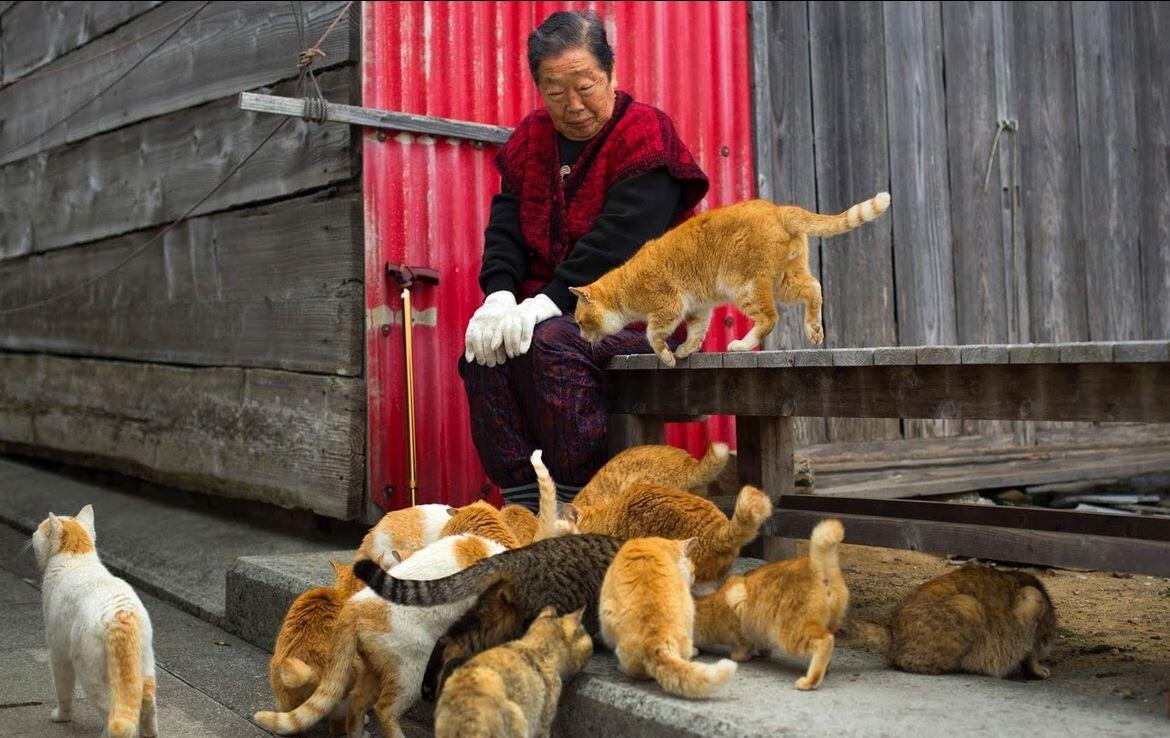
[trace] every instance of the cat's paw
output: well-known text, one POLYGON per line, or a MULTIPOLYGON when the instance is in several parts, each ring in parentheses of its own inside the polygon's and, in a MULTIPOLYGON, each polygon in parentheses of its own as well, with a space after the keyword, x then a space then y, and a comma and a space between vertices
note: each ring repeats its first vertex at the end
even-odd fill
POLYGON ((675 356, 668 349, 660 352, 658 355, 661 361, 667 366, 673 368, 676 364, 675 356))
POLYGON ((798 690, 807 691, 814 690, 819 686, 820 680, 815 681, 806 676, 807 677, 802 677, 795 682, 795 686, 798 690))
POLYGON ((1047 679, 1051 677, 1051 671, 1049 667, 1038 664, 1037 663, 1032 669, 1033 675, 1037 678, 1043 680, 1047 679))
POLYGON ((806 336, 811 343, 815 345, 823 344, 824 336, 823 326, 819 323, 806 323, 805 328, 806 336))
POLYGON ((743 647, 737 648, 730 653, 730 658, 737 662, 746 662, 751 660, 752 656, 752 650, 750 646, 748 647, 743 647))
POLYGON ((734 340, 730 342, 727 347, 727 351, 735 352, 750 351, 755 348, 756 343, 748 338, 734 340))
POLYGON ((698 351, 700 347, 699 342, 692 345, 688 343, 684 343, 676 349, 674 354, 677 359, 684 359, 698 351))
POLYGON ((72 718, 70 709, 63 709, 60 707, 54 707, 51 712, 51 721, 56 722, 69 722, 72 718))

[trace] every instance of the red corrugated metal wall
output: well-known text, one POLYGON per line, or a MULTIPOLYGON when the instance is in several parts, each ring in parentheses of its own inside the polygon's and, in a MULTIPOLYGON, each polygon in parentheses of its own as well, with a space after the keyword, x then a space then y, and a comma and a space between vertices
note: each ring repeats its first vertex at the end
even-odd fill
MULTIPOLYGON (((745 2, 534 2, 363 2, 363 104, 370 107, 513 127, 540 102, 525 63, 526 34, 555 10, 592 8, 604 18, 615 50, 617 86, 667 112, 709 176, 713 187, 700 207, 707 208, 748 198, 755 192, 752 155, 747 6, 745 2)), ((380 137, 368 130, 363 139, 367 253, 367 357, 369 397, 369 482, 373 501, 386 510, 408 505, 400 290, 385 280, 386 262, 433 267, 442 274, 439 287, 422 286, 414 292, 416 399, 420 502, 466 503, 478 498, 487 484, 471 442, 465 396, 455 368, 468 318, 483 299, 476 282, 489 203, 500 182, 492 163, 497 148, 407 134, 380 137)), ((669 428, 668 441, 698 453, 709 438, 733 440, 734 426, 724 417, 669 428)), ((724 311, 713 322, 705 348, 717 351, 748 325, 737 313, 724 311)))

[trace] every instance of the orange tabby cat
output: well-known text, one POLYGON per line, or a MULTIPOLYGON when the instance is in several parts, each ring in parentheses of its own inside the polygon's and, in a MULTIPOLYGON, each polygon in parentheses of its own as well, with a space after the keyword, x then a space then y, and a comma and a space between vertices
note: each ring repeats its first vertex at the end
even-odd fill
MULTIPOLYGON (((275 643, 273 655, 270 661, 270 683, 278 708, 282 711, 291 711, 311 696, 327 666, 338 616, 349 597, 364 588, 365 584, 353 576, 353 565, 344 565, 330 561, 335 573, 334 586, 310 589, 298 597, 288 610, 275 643)), ((344 706, 339 706, 330 719, 331 732, 336 735, 345 731, 344 706)))
POLYGON ((706 697, 730 680, 737 669, 735 661, 723 659, 714 664, 692 663, 695 607, 690 591, 695 570, 687 552, 696 546, 696 539, 670 540, 662 538, 640 538, 628 541, 622 545, 606 573, 601 589, 599 610, 602 640, 615 652, 622 672, 634 678, 654 678, 667 693, 693 699, 706 697))
POLYGON ((509 549, 520 547, 521 543, 499 510, 486 501, 480 500, 456 510, 440 533, 440 538, 461 533, 471 533, 494 541, 509 549))
POLYGON ((666 445, 645 445, 628 448, 611 458, 576 495, 573 501, 575 505, 599 505, 610 501, 627 486, 639 483, 690 491, 705 496, 706 485, 715 480, 726 466, 730 453, 726 443, 711 443, 703 457, 697 461, 686 450, 666 445))
POLYGON ((625 488, 607 504, 597 506, 569 504, 564 506, 563 516, 574 532, 603 534, 625 539, 653 536, 678 539, 696 537, 696 544, 689 557, 694 562, 695 578, 701 585, 716 582, 726 575, 742 547, 755 538, 761 526, 772 513, 772 504, 767 495, 755 487, 744 486, 739 493, 733 515, 730 520, 709 500, 679 490, 648 485, 634 485, 625 488))
POLYGON ((698 350, 706 334, 714 306, 731 301, 755 323, 749 335, 728 344, 729 352, 755 349, 779 321, 775 303, 805 303, 805 334, 813 344, 823 343, 821 286, 808 267, 808 236, 827 237, 842 234, 880 216, 889 207, 890 195, 884 192, 835 216, 819 215, 794 206, 779 206, 763 200, 751 200, 712 210, 689 219, 658 238, 647 242, 631 259, 588 286, 569 289, 579 297, 575 315, 583 338, 593 344, 635 321, 647 320, 647 337, 652 348, 668 366, 698 350), (665 342, 682 320, 687 323, 687 339, 673 355, 665 342))
POLYGON ((499 512, 504 522, 512 531, 521 546, 526 545, 537 539, 539 531, 539 522, 537 516, 522 505, 512 504, 504 506, 499 512))
POLYGON ((814 528, 810 541, 809 555, 764 565, 743 576, 731 576, 715 593, 696 600, 695 642, 700 648, 721 645, 734 646, 731 657, 735 661, 749 661, 753 649, 766 653, 777 647, 796 657, 812 656, 806 675, 795 682, 798 689, 811 690, 820 685, 831 658, 834 645, 834 633, 840 626, 848 606, 849 594, 838 562, 838 547, 844 536, 843 526, 837 520, 824 520, 814 528))

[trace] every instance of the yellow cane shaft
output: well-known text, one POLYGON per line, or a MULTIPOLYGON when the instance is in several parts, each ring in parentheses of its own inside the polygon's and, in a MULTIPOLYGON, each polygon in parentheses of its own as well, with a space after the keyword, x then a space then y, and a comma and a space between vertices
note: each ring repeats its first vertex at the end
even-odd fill
POLYGON ((413 348, 412 335, 413 329, 411 295, 409 288, 402 291, 404 327, 407 413, 408 433, 409 476, 408 484, 410 492, 412 506, 416 506, 417 480, 417 457, 416 453, 417 445, 415 423, 414 395, 413 348))

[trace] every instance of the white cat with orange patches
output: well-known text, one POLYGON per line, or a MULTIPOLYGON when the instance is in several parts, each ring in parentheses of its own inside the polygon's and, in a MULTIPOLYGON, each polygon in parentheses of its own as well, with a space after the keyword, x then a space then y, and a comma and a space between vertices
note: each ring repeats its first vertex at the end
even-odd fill
POLYGON ((455 509, 443 504, 425 504, 386 513, 369 531, 360 544, 357 558, 371 558, 384 568, 388 568, 398 562, 392 553, 396 551, 401 558, 407 558, 416 551, 438 540, 444 527, 455 513, 455 509))
MULTIPOLYGON (((383 734, 391 738, 402 735, 397 719, 420 698, 423 675, 435 643, 475 603, 476 595, 432 607, 396 606, 367 588, 352 596, 342 609, 334 632, 332 653, 326 671, 312 696, 292 712, 257 712, 253 719, 264 728, 282 735, 300 733, 331 713, 348 692, 352 715, 362 715, 371 703, 383 734), (358 658, 364 669, 364 678, 356 682, 358 658)), ((398 579, 436 580, 458 572, 483 558, 507 550, 497 542, 470 533, 441 538, 391 569, 398 579)), ((347 736, 359 738, 363 727, 352 718, 347 723, 347 736)))
POLYGON ((99 710, 108 738, 156 737, 155 674, 150 617, 138 596, 127 583, 111 574, 99 560, 95 546, 96 539, 92 506, 87 505, 74 517, 49 515, 33 534, 32 543, 42 576, 43 607, 51 669, 58 701, 50 716, 55 723, 71 721, 75 681, 80 681, 89 702, 99 710))

